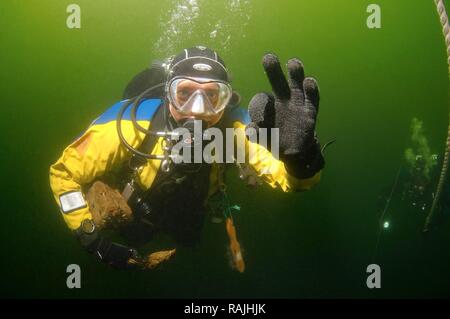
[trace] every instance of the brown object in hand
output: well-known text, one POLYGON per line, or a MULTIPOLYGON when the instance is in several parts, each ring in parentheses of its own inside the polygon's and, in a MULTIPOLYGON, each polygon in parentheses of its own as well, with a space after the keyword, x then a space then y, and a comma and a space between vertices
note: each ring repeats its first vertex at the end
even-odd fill
POLYGON ((132 213, 131 209, 119 191, 113 189, 106 184, 100 181, 95 181, 87 193, 86 197, 94 223, 100 229, 108 227, 117 227, 129 222, 132 220, 132 213))
POLYGON ((151 254, 148 256, 146 261, 145 268, 153 269, 163 262, 167 261, 168 260, 175 254, 176 250, 177 249, 173 249, 171 250, 155 252, 151 254))
POLYGON ((155 252, 149 255, 145 258, 141 258, 137 259, 131 258, 127 261, 131 265, 136 265, 142 269, 142 270, 153 269, 155 268, 162 263, 168 260, 175 254, 176 250, 177 249, 171 249, 173 250, 161 251, 155 252))

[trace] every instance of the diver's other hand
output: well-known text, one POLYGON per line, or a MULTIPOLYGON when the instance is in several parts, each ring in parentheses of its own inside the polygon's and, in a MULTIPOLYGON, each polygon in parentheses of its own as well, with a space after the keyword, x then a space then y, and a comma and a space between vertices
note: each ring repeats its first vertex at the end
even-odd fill
POLYGON ((101 261, 117 269, 134 269, 140 265, 134 262, 142 259, 137 250, 111 241, 108 238, 102 237, 101 240, 93 252, 99 259, 101 261))
POLYGON ((303 63, 298 59, 294 58, 288 61, 287 66, 289 78, 289 83, 282 70, 277 56, 273 54, 266 54, 262 61, 265 71, 273 90, 273 94, 261 93, 255 95, 249 103, 249 114, 252 122, 247 127, 260 128, 279 128, 279 146, 280 158, 284 163, 289 174, 299 178, 307 178, 313 176, 324 167, 324 160, 320 150, 320 146, 315 134, 315 129, 319 106, 319 88, 316 80, 311 77, 305 78, 303 63))
POLYGON ((100 261, 118 269, 128 269, 136 267, 136 263, 130 261, 135 260, 140 260, 141 258, 136 249, 131 248, 111 241, 109 238, 101 235, 99 231, 95 226, 88 231, 86 231, 87 227, 86 224, 94 225, 89 219, 87 224, 85 219, 80 227, 75 232, 77 238, 81 245, 90 253, 97 257, 100 261))

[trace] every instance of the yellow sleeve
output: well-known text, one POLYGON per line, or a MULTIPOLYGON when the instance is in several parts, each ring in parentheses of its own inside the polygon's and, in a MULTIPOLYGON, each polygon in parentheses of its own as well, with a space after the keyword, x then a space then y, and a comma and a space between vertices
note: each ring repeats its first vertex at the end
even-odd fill
MULTIPOLYGON (((106 172, 110 171, 130 156, 128 151, 121 144, 116 129, 116 120, 98 125, 93 125, 80 137, 71 144, 63 151, 62 155, 50 168, 50 185, 55 199, 58 204, 64 219, 69 228, 73 230, 78 228, 83 220, 91 217, 88 205, 84 199, 85 197, 82 191, 82 186, 91 182, 102 175, 106 172), (76 208, 68 211, 66 202, 67 194, 76 194, 80 197, 75 199, 77 202, 84 201, 85 205, 75 205, 76 208)), ((143 134, 135 130, 132 125, 131 121, 122 121, 122 127, 123 133, 129 144, 135 147, 141 143, 143 138, 143 134)), ((149 121, 138 121, 143 126, 148 125, 149 121)))
MULTIPOLYGON (((281 160, 276 159, 266 148, 256 143, 254 143, 245 138, 246 148, 245 152, 246 154, 246 160, 256 172, 259 177, 265 182, 274 188, 280 187, 284 192, 299 191, 304 191, 309 190, 320 181, 321 175, 321 171, 320 171, 310 178, 302 179, 297 178, 288 174, 284 164, 281 160)), ((240 122, 234 122, 234 128, 238 130, 238 134, 242 134, 245 135, 245 125, 240 122)))

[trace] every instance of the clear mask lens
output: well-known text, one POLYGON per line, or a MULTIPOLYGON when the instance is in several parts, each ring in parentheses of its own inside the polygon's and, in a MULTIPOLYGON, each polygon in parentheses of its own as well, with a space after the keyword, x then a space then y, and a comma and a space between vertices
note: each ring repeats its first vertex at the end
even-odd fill
POLYGON ((216 114, 220 112, 226 107, 232 96, 232 91, 230 86, 223 82, 202 79, 186 78, 179 78, 172 81, 169 86, 169 95, 170 101, 175 108, 184 113, 200 114, 209 115, 216 114))

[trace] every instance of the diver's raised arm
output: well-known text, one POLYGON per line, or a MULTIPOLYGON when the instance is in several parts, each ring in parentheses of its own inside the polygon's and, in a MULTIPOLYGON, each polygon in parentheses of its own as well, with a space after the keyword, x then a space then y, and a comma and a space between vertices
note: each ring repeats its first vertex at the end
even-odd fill
POLYGON ((299 179, 307 179, 313 177, 323 168, 325 163, 315 131, 316 122, 319 106, 319 89, 316 79, 309 77, 305 78, 303 63, 298 59, 294 58, 289 60, 287 66, 289 77, 289 82, 285 78, 277 56, 273 54, 265 54, 262 63, 267 76, 272 87, 273 94, 263 93, 256 94, 249 103, 249 114, 252 121, 246 127, 255 129, 264 128, 279 128, 279 155, 284 164, 289 175, 299 179))

